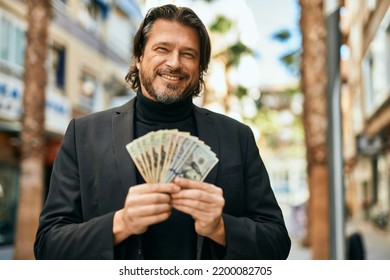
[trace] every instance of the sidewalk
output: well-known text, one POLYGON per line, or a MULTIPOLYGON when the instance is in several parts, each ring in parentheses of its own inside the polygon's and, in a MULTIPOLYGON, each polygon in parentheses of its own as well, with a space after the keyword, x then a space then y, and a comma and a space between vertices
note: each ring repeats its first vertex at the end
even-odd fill
MULTIPOLYGON (((386 231, 375 228, 373 225, 363 222, 358 223, 360 224, 354 225, 354 230, 350 233, 358 232, 362 235, 365 254, 365 260, 390 260, 390 233, 389 229, 386 231)), ((292 236, 292 245, 289 257, 287 258, 290 260, 311 260, 311 251, 310 247, 303 247, 299 238, 292 236)), ((346 245, 347 248, 347 242, 346 245)))
POLYGON ((378 229, 372 224, 365 222, 361 222, 357 223, 354 223, 354 231, 362 234, 363 238, 363 242, 365 250, 367 260, 390 260, 390 229, 384 230, 378 229))
POLYGON ((292 236, 291 238, 292 244, 288 260, 310 260, 311 258, 311 249, 308 247, 303 247, 299 238, 292 236))
MULTIPOLYGON (((345 246, 347 251, 348 241, 348 237, 353 233, 360 233, 362 237, 365 254, 365 259, 370 260, 390 260, 390 226, 385 230, 380 229, 375 227, 374 224, 364 220, 363 217, 356 216, 355 218, 348 220, 345 228, 346 240, 345 246)), ((302 246, 302 240, 306 233, 306 214, 302 215, 302 212, 293 212, 292 208, 286 205, 281 205, 287 228, 289 232, 292 243, 290 254, 288 258, 290 260, 308 260, 312 259, 311 248, 302 246)))

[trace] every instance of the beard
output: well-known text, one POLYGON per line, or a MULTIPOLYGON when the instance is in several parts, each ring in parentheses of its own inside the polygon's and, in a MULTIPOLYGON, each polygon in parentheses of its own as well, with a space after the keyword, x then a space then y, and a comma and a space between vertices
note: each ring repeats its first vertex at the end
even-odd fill
POLYGON ((149 75, 145 72, 140 69, 139 74, 140 81, 143 86, 149 95, 159 102, 165 104, 169 104, 181 101, 193 95, 193 93, 197 87, 197 83, 190 83, 181 91, 178 85, 174 85, 168 84, 163 88, 157 89, 153 82, 157 75, 170 74, 180 75, 184 79, 189 79, 189 74, 181 72, 180 70, 163 70, 159 68, 152 74, 154 75, 149 75))

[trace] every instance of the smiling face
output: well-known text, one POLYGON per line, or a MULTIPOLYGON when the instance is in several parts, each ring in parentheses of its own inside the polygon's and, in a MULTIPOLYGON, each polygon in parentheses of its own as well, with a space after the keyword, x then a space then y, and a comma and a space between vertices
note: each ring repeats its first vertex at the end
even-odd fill
POLYGON ((167 104, 182 100, 191 95, 193 91, 197 86, 199 81, 200 67, 200 44, 198 35, 195 29, 176 22, 161 19, 155 21, 151 30, 142 55, 136 65, 139 71, 142 93, 149 98, 167 104))

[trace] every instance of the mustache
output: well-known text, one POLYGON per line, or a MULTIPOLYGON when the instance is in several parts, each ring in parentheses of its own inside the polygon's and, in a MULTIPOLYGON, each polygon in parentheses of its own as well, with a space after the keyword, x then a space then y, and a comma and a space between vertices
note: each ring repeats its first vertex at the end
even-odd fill
POLYGON ((190 75, 188 73, 184 72, 183 72, 179 69, 174 70, 168 69, 163 69, 159 68, 156 70, 156 74, 161 75, 177 75, 181 78, 189 78, 190 75))

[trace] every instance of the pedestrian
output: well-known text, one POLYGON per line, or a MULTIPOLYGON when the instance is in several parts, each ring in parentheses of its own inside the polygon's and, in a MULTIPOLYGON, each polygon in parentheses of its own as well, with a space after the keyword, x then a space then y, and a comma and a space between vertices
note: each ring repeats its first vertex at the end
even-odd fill
POLYGON ((135 36, 133 44, 134 62, 125 78, 136 92, 136 96, 122 106, 75 119, 70 122, 54 164, 48 196, 41 214, 34 248, 36 259, 287 259, 291 244, 281 211, 270 185, 269 178, 250 128, 237 121, 194 105, 193 98, 201 93, 204 85, 204 75, 208 67, 211 50, 210 39, 204 24, 190 8, 164 5, 148 11, 135 36), (146 183, 125 148, 128 143, 150 132, 164 129, 177 129, 197 137, 209 146, 219 159, 203 182, 178 177, 167 183, 146 183))

